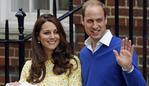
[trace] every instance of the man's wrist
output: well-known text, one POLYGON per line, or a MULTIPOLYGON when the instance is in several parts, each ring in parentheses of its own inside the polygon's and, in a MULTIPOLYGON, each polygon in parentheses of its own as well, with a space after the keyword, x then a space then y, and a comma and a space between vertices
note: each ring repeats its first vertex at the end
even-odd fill
POLYGON ((134 66, 132 64, 130 69, 123 68, 122 66, 122 70, 126 72, 130 73, 134 70, 134 66))

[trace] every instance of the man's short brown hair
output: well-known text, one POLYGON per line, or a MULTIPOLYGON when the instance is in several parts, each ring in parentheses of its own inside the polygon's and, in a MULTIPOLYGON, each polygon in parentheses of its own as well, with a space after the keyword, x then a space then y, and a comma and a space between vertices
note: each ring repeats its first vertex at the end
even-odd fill
POLYGON ((101 2, 97 0, 90 0, 86 1, 83 5, 82 10, 82 16, 84 20, 85 12, 85 11, 88 6, 92 6, 96 5, 97 6, 101 6, 102 7, 104 12, 104 16, 106 17, 106 12, 105 5, 101 2))

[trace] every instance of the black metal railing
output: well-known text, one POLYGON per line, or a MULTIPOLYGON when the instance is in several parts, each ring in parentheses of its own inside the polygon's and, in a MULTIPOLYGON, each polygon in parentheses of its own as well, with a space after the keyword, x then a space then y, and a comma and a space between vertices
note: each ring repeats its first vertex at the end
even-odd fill
POLYGON ((5 29, 5 41, 6 39, 5 46, 5 82, 9 82, 9 42, 7 42, 9 39, 9 27, 8 20, 6 20, 5 29))
POLYGON ((115 34, 118 38, 119 34, 119 0, 115 0, 115 34))
MULTIPOLYGON (((18 24, 19 36, 19 40, 23 40, 24 38, 24 32, 23 34, 24 30, 24 17, 27 15, 21 10, 23 9, 19 9, 19 11, 17 12, 15 16, 16 16, 18 20, 18 24)), ((20 41, 19 44, 19 76, 21 73, 21 71, 23 67, 25 60, 25 55, 24 54, 25 50, 24 41, 20 41)))
POLYGON ((133 17, 133 0, 129 0, 129 38, 132 42, 133 44, 133 31, 134 27, 133 24, 134 26, 133 17))
POLYGON ((143 36, 143 44, 142 42, 143 46, 143 75, 146 80, 147 80, 147 5, 148 1, 147 3, 148 0, 143 0, 143 34, 142 32, 143 36))

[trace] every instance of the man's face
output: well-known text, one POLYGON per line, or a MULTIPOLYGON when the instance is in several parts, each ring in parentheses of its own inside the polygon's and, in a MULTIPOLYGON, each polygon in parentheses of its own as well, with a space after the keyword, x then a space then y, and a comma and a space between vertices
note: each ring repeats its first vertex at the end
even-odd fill
POLYGON ((104 14, 104 11, 102 7, 100 6, 87 6, 85 10, 83 22, 82 20, 82 23, 84 26, 86 32, 88 36, 90 36, 93 40, 98 41, 103 35, 106 31, 107 18, 106 17, 104 14))

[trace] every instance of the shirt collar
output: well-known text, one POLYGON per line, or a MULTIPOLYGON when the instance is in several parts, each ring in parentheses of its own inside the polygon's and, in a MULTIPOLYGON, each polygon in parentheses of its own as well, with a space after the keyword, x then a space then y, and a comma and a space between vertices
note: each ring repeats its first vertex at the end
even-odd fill
POLYGON ((103 36, 99 41, 103 44, 107 46, 109 46, 110 43, 113 36, 111 32, 109 31, 111 30, 107 30, 105 34, 103 36))
MULTIPOLYGON (((110 43, 113 36, 111 32, 109 31, 111 30, 107 30, 105 34, 103 36, 97 43, 96 45, 99 46, 97 45, 103 44, 107 46, 109 46, 110 43)), ((91 43, 90 39, 92 38, 88 37, 85 41, 84 43, 86 46, 91 48, 91 43)))

